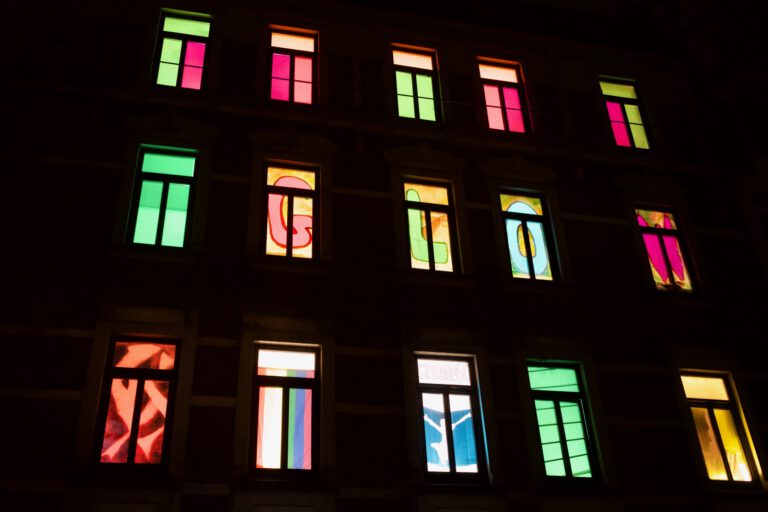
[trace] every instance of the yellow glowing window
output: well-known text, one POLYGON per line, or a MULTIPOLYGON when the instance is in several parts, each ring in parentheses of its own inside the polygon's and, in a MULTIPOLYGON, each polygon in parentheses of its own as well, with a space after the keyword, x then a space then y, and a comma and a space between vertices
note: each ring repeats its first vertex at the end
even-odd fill
POLYGON ((454 242, 455 234, 453 229, 452 210, 449 191, 448 187, 418 183, 408 181, 404 183, 404 192, 407 217, 407 228, 409 243, 411 268, 443 271, 450 272, 454 270, 454 242))
POLYGON ((267 170, 267 197, 266 206, 267 210, 266 235, 266 255, 309 259, 314 256, 314 239, 315 231, 314 224, 316 201, 316 171, 311 170, 271 166, 267 170))
POLYGON ((732 396, 724 376, 682 374, 681 378, 685 395, 689 404, 708 477, 712 480, 750 482, 760 470, 754 455, 747 427, 741 420, 740 411, 732 396))

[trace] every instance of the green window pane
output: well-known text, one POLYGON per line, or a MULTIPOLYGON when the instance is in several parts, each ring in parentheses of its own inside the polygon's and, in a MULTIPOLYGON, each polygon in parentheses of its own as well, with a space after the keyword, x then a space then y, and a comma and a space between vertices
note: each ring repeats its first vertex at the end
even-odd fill
POLYGON ((563 460, 556 460, 558 461, 545 462, 545 469, 546 475, 551 476, 566 476, 565 468, 563 460))
POLYGON ((649 149, 649 144, 647 139, 646 132, 642 124, 629 124, 630 128, 635 145, 635 147, 643 149, 649 149))
POLYGON ((412 75, 413 74, 401 71, 396 71, 396 87, 398 95, 405 95, 412 96, 414 95, 412 79, 412 75))
POLYGON ((160 60, 166 63, 179 64, 181 56, 182 41, 178 39, 166 38, 163 41, 160 60))
POLYGON ((541 390, 567 392, 579 392, 579 386, 576 371, 571 368, 556 368, 529 366, 528 371, 529 380, 532 390, 541 390))
POLYGON ((164 22, 163 31, 202 37, 209 37, 209 32, 210 24, 209 22, 170 17, 166 17, 164 22))
POLYGON ((434 100, 432 99, 418 98, 419 110, 419 119, 426 120, 435 121, 436 119, 434 100))
POLYGON ((409 96, 397 95, 398 107, 398 113, 400 117, 415 118, 415 108, 413 96, 409 96))
POLYGON ((163 154, 159 153, 145 152, 142 167, 142 172, 164 174, 177 176, 194 177, 195 160, 195 156, 183 155, 163 154))
POLYGON ((577 457, 571 457, 570 460, 572 475, 578 478, 589 478, 592 476, 588 456, 584 455, 577 457))
POLYGON ((177 83, 178 73, 179 66, 175 64, 163 63, 161 62, 158 69, 157 82, 158 85, 163 85, 176 87, 177 83))
POLYGON ((169 186, 161 244, 164 246, 183 247, 184 243, 190 187, 188 184, 171 183, 169 186))
POLYGON ((601 89, 603 94, 613 96, 631 99, 637 99, 637 97, 634 86, 625 84, 601 81, 600 83, 601 89))
POLYGON ((567 448, 569 457, 573 458, 578 456, 587 455, 587 449, 585 441, 582 439, 577 440, 573 440, 567 441, 567 448))
POLYGON ((154 181, 143 181, 141 186, 139 202, 137 213, 133 242, 143 244, 155 244, 159 219, 163 188, 163 183, 154 181))
POLYGON ((416 74, 417 95, 422 98, 433 98, 434 96, 432 84, 432 76, 427 75, 416 74))

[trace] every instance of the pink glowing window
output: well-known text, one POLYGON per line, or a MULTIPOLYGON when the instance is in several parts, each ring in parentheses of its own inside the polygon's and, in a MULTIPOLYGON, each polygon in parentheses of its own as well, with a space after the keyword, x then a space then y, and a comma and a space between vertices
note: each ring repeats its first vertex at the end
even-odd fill
POLYGON ((622 147, 631 147, 643 149, 650 149, 649 143, 641 112, 639 100, 635 86, 630 83, 602 80, 600 84, 615 144, 622 147))
POLYGON ((156 84, 164 86, 196 90, 201 90, 204 65, 210 29, 210 22, 207 15, 192 13, 177 14, 175 11, 173 15, 166 14, 162 21, 158 62, 155 80, 156 84))
POLYGON ((660 290, 680 290, 688 292, 693 290, 692 281, 686 262, 680 233, 672 213, 663 211, 636 209, 635 214, 647 253, 650 268, 656 288, 660 290))
POLYGON ((165 447, 167 443, 167 418, 176 372, 177 344, 166 341, 138 341, 118 340, 112 344, 111 366, 107 371, 104 424, 99 461, 106 464, 159 464, 164 462, 165 447))
POLYGON ((524 104, 524 96, 521 86, 520 67, 513 64, 479 63, 479 72, 482 84, 488 125, 490 129, 522 133, 526 132, 526 120, 524 104))
POLYGON ((273 100, 290 102, 302 104, 312 104, 314 93, 314 78, 316 43, 316 35, 296 34, 275 31, 271 32, 271 61, 270 98, 273 100))

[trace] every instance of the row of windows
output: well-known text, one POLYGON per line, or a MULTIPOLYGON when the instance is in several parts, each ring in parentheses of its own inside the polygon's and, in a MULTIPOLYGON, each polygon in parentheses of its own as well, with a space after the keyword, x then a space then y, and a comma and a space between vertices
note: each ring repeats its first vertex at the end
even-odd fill
MULTIPOLYGON (((134 194, 134 205, 129 224, 129 236, 133 243, 177 247, 184 247, 190 225, 197 153, 192 150, 143 145, 134 194)), ((317 234, 314 224, 318 205, 317 187, 318 170, 308 167, 274 164, 266 167, 266 208, 265 251, 266 255, 308 259, 315 257, 314 238, 317 234)), ((407 222, 406 228, 411 268, 447 272, 457 271, 457 235, 452 191, 450 184, 404 179, 402 192, 407 222)), ((509 271, 513 278, 552 282, 558 278, 554 238, 543 194, 500 192, 497 206, 503 222, 509 261, 509 271)), ((637 208, 634 213, 647 253, 652 275, 657 289, 692 291, 693 285, 674 215, 669 211, 637 208)))
MULTIPOLYGON (((319 347, 261 343, 257 345, 252 395, 251 450, 250 467, 255 471, 309 471, 318 467, 320 378, 319 347)), ((172 341, 113 341, 110 356, 111 366, 106 376, 99 461, 104 464, 162 464, 167 454, 170 404, 173 399, 178 363, 178 345, 172 341)), ((482 403, 473 357, 416 353, 415 358, 421 459, 426 476, 434 480, 484 480, 489 454, 486 447, 482 403)), ((544 473, 549 477, 572 479, 593 479, 601 473, 589 403, 578 363, 526 362, 527 377, 544 473)), ((749 482, 760 479, 760 469, 734 388, 727 375, 683 370, 680 376, 707 474, 711 480, 749 482)))
MULTIPOLYGON (((210 21, 209 17, 184 15, 174 11, 163 16, 155 82, 159 85, 197 90, 202 88, 206 47, 210 32, 210 21)), ((272 30, 270 40, 270 100, 309 105, 313 103, 316 93, 317 58, 316 53, 318 35, 315 31, 272 30)), ((437 121, 440 115, 440 92, 437 78, 436 51, 393 44, 392 54, 397 110, 399 117, 431 121, 437 121)), ((531 130, 521 68, 517 63, 481 57, 478 64, 478 77, 481 83, 489 129, 523 133, 531 130)), ((606 78, 599 81, 616 146, 646 149, 650 147, 643 121, 637 91, 631 80, 606 78)))

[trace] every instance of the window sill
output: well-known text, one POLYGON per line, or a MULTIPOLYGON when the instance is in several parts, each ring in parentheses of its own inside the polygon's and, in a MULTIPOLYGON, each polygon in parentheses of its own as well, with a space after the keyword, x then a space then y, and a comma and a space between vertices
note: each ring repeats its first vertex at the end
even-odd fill
POLYGON ((248 262, 248 269, 253 272, 260 272, 264 271, 273 272, 282 272, 313 275, 326 276, 331 274, 331 266, 329 262, 316 259, 293 258, 277 256, 252 256, 248 262))
POLYGON ((186 248, 177 248, 147 245, 131 244, 115 247, 110 251, 110 256, 117 259, 134 260, 147 260, 173 263, 192 264, 197 264, 199 260, 198 254, 190 249, 186 248))
POLYGON ((476 288, 477 284, 474 279, 464 274, 453 272, 447 272, 432 270, 410 269, 401 269, 398 275, 398 282, 404 284, 412 284, 450 286, 464 288, 476 288))

